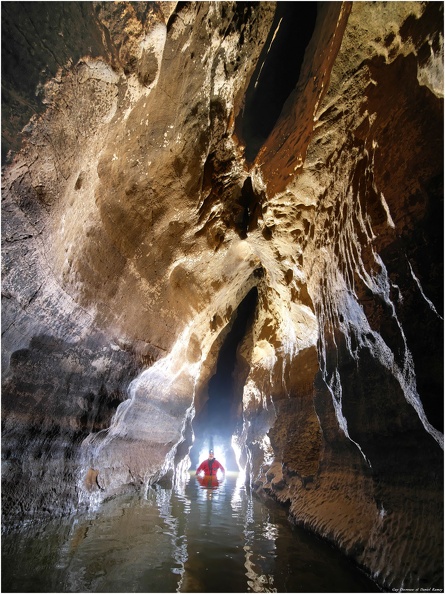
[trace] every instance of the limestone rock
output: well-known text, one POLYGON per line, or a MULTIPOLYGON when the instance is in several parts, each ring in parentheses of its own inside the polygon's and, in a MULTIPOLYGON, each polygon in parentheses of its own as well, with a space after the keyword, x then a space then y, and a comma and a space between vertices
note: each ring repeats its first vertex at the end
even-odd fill
POLYGON ((330 540, 386 588, 443 587, 443 4, 435 2, 247 3, 243 2, 57 3, 15 13, 16 2, 5 5, 2 24, 8 40, 3 97, 3 172, 2 387, 4 523, 64 512, 130 488, 142 488, 174 473, 187 455, 209 401, 209 388, 227 337, 240 322, 237 315, 247 302, 252 310, 237 348, 228 425, 232 426, 250 482, 257 491, 289 504, 292 520, 330 540))

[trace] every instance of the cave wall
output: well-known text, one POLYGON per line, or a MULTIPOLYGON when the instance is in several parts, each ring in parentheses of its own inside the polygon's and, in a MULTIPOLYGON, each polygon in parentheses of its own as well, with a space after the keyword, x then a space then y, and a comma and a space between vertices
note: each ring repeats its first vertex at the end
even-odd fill
POLYGON ((2 218, 2 486, 4 524, 63 512, 129 488, 139 488, 171 474, 191 446, 194 417, 204 408, 219 353, 239 305, 253 287, 259 292, 253 321, 238 349, 234 378, 243 402, 237 439, 252 488, 289 505, 292 520, 330 540, 386 588, 443 586, 443 3, 316 3, 241 2, 53 3, 24 11, 25 2, 2 5, 2 99, 3 177, 2 218), (266 126, 256 135, 258 113, 267 106, 272 90, 267 77, 288 72, 290 80, 266 126), (306 23, 307 50, 290 44, 300 20, 306 23))
POLYGON ((387 586, 400 587, 400 575, 406 587, 442 587, 442 574, 443 418, 443 282, 443 258, 443 212, 443 138, 429 127, 443 125, 443 89, 435 86, 434 43, 440 44, 440 35, 431 24, 440 22, 440 7, 431 5, 421 14, 407 14, 413 6, 399 4, 397 19, 386 5, 359 4, 353 5, 338 54, 330 75, 330 86, 313 115, 314 127, 308 145, 300 147, 303 173, 285 187, 270 165, 286 173, 286 158, 302 137, 290 134, 277 151, 277 137, 300 107, 297 103, 308 88, 296 88, 295 108, 289 99, 274 130, 258 157, 267 186, 279 191, 277 203, 307 195, 317 197, 307 210, 308 223, 302 250, 304 272, 319 327, 318 362, 311 365, 312 386, 300 385, 307 366, 299 363, 300 353, 294 358, 286 381, 289 400, 270 392, 276 419, 265 443, 258 428, 246 434, 262 445, 253 464, 258 489, 274 494, 280 501, 289 502, 294 520, 326 536, 370 570, 376 579, 387 586), (438 249, 426 247, 430 240, 438 249), (428 148, 422 140, 431 137, 428 148))

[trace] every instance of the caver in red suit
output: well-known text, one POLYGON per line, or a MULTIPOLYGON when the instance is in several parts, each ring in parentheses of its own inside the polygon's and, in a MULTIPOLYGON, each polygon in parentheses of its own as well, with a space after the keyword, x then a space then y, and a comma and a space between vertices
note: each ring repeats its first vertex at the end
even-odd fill
POLYGON ((219 469, 225 474, 225 469, 214 457, 213 451, 210 449, 208 459, 204 461, 200 464, 196 470, 196 475, 202 472, 207 476, 216 476, 218 468, 219 469))

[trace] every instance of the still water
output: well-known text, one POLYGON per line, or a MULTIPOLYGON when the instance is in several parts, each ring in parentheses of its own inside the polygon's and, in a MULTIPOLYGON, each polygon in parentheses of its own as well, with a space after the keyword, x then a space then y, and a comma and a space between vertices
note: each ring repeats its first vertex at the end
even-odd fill
POLYGON ((33 527, 2 537, 2 592, 208 592, 377 592, 377 587, 331 547, 302 530, 290 527, 285 509, 273 504, 266 505, 252 496, 238 473, 227 473, 226 478, 217 485, 201 484, 192 474, 180 489, 149 488, 143 496, 118 497, 104 502, 96 511, 33 527))

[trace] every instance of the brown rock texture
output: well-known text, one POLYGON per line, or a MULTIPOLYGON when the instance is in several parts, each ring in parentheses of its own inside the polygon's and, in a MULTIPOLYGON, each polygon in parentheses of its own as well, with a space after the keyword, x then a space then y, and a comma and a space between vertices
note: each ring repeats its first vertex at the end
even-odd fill
POLYGON ((180 472, 209 403, 209 392, 226 339, 250 310, 237 347, 228 417, 252 488, 289 505, 291 519, 332 542, 386 589, 443 587, 443 4, 439 2, 201 2, 11 3, 2 4, 2 158, 2 460, 4 525, 69 511, 130 488, 142 488, 180 472))

